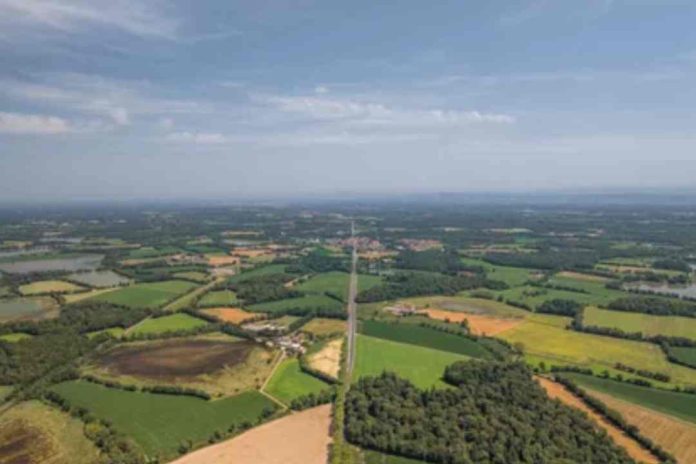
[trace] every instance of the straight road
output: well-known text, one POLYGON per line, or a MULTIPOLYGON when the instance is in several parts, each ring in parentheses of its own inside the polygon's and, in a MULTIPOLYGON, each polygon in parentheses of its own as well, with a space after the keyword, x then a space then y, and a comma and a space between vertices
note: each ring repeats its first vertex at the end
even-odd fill
MULTIPOLYGON (((355 357, 355 351, 357 324, 357 308, 355 300, 357 295, 358 280, 357 269, 358 254, 356 240, 353 241, 351 272, 347 308, 348 315, 347 354, 347 372, 349 380, 352 374, 355 357)), ((355 230, 354 223, 351 223, 351 236, 355 239, 355 230)))

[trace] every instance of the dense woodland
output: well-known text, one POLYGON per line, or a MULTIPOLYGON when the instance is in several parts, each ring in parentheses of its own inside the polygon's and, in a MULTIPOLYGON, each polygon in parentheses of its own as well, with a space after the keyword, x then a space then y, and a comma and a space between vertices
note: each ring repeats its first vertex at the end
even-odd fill
POLYGON ((472 362, 455 363, 447 368, 443 378, 457 388, 423 391, 393 374, 385 373, 379 377, 361 379, 347 394, 345 428, 348 440, 363 447, 431 462, 460 464, 483 463, 633 463, 631 459, 581 413, 547 397, 542 388, 532 380, 530 371, 522 363, 472 362))

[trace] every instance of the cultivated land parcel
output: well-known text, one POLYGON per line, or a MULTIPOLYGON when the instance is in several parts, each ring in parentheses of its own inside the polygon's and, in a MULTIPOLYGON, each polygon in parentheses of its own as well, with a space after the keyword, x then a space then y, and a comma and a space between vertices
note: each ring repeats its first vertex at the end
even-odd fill
POLYGON ((630 463, 622 447, 653 462, 670 462, 660 453, 667 452, 686 463, 696 455, 689 445, 696 428, 696 300, 637 292, 656 287, 686 291, 694 285, 696 215, 672 206, 654 210, 592 206, 518 208, 434 204, 424 208, 414 204, 410 209, 398 205, 295 207, 139 208, 92 218, 92 212, 61 211, 50 220, 38 213, 30 219, 0 214, 0 363, 0 462, 35 464, 53 462, 142 464, 148 460, 191 462, 217 452, 297 462, 328 459, 327 436, 332 433, 331 464, 450 462, 455 448, 462 456, 474 449, 499 462, 515 461, 500 450, 508 450, 524 462, 630 463), (266 442, 288 423, 304 423, 313 435, 306 440, 324 449, 310 457, 301 453, 302 436, 294 448, 266 442), (609 415, 570 387, 558 387, 567 380, 622 414, 613 442, 600 432, 609 415), (593 423, 551 401, 535 381, 562 389, 570 406, 591 412, 593 423), (357 324, 347 315, 353 248, 357 253, 357 324), (528 433, 506 427, 506 417, 524 418, 530 425, 528 433), (347 367, 349 334, 356 330, 353 371, 347 367), (555 431, 550 442, 534 434, 548 426, 555 431), (632 433, 632 426, 655 444, 649 447, 632 433), (447 410, 467 419, 464 432, 447 410), (500 379, 520 387, 505 394, 500 379), (402 416, 403 410, 420 416, 415 422, 402 416), (271 447, 291 454, 265 453, 271 447), (486 415, 469 408, 478 403, 486 415))

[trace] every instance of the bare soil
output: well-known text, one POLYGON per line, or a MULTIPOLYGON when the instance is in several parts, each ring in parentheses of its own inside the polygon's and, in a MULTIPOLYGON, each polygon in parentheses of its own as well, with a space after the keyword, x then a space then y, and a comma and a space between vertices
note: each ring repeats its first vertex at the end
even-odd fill
POLYGON ((562 385, 542 377, 537 377, 537 381, 546 391, 549 397, 560 400, 567 405, 583 411, 597 426, 605 430, 614 442, 619 446, 625 449, 629 456, 638 462, 650 464, 658 464, 659 460, 655 458, 652 454, 618 428, 609 422, 602 416, 598 414, 591 409, 581 400, 569 391, 562 385))
POLYGON ((328 449, 330 444, 331 404, 318 407, 295 413, 256 428, 230 440, 195 451, 171 463, 172 464, 205 464, 220 463, 249 464, 326 464, 328 460, 328 449))
POLYGON ((259 313, 250 313, 240 308, 228 307, 217 307, 215 308, 210 308, 200 311, 203 313, 214 317, 224 322, 229 322, 234 324, 238 324, 246 321, 250 319, 254 319, 259 317, 259 313))
POLYGON ((328 343, 321 350, 309 357, 309 363, 311 367, 335 378, 338 378, 340 367, 340 363, 341 351, 343 343, 343 338, 339 338, 328 343))
POLYGON ((212 373, 226 367, 231 367, 244 362, 253 348, 253 343, 244 341, 236 342, 228 342, 212 340, 196 339, 186 340, 174 339, 158 343, 153 343, 125 345, 114 348, 98 359, 98 364, 112 373, 123 375, 130 375, 147 378, 166 379, 173 379, 191 377, 212 373))

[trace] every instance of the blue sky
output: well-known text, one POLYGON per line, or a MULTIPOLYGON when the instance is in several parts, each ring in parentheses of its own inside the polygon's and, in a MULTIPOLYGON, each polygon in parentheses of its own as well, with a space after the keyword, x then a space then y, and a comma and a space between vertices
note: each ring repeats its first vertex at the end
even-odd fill
POLYGON ((671 0, 401 1, 397 2, 284 0, 229 1, 51 0, 0 0, 0 197, 5 200, 159 197, 241 197, 317 193, 592 189, 693 188, 696 169, 696 2, 671 0))

